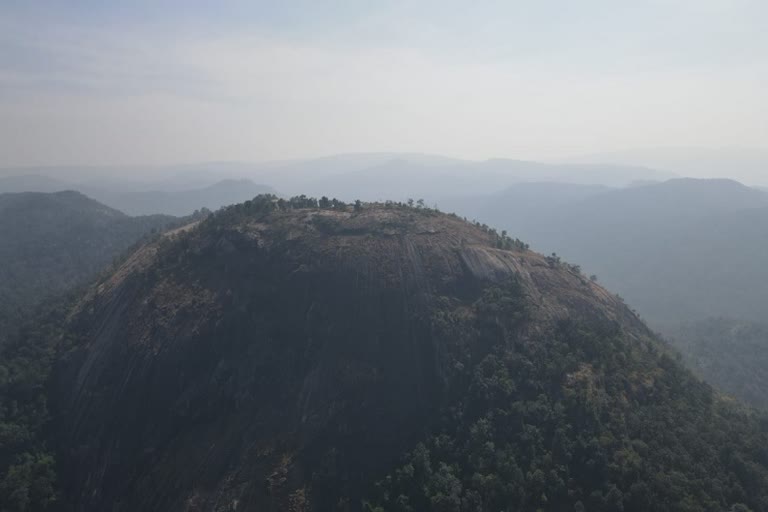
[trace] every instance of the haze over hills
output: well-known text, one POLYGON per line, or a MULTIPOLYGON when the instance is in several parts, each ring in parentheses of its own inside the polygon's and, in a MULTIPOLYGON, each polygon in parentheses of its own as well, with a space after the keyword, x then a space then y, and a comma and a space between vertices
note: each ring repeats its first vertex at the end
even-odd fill
MULTIPOLYGON (((399 200, 422 198, 430 202, 468 193, 489 194, 516 183, 545 181, 621 187, 640 182, 657 181, 674 177, 671 172, 626 165, 552 164, 506 159, 479 161, 460 160, 442 156, 411 153, 359 153, 295 161, 252 163, 206 163, 163 167, 131 168, 130 173, 134 181, 118 181, 113 177, 121 174, 121 168, 87 168, 84 172, 71 168, 50 168, 6 169, 6 178, 0 178, 0 191, 53 191, 66 182, 73 188, 128 213, 150 213, 189 214, 181 209, 158 210, 154 203, 181 203, 188 209, 187 201, 205 199, 204 189, 218 182, 218 189, 232 180, 250 180, 264 185, 249 184, 241 190, 251 192, 251 196, 231 194, 223 198, 231 201, 216 206, 242 201, 259 193, 279 191, 287 195, 305 194, 334 196, 346 201, 363 200, 399 200), (187 194, 188 198, 171 198, 171 194, 187 194), (189 188, 199 188, 200 192, 191 192, 189 188), (146 204, 151 204, 154 210, 148 210, 146 204)), ((216 201, 206 199, 208 203, 197 205, 210 208, 216 201)))
POLYGON ((161 214, 179 216, 185 216, 203 208, 214 210, 224 206, 244 201, 259 194, 276 192, 272 187, 257 184, 247 179, 228 179, 217 181, 199 188, 190 188, 185 183, 196 183, 213 177, 210 172, 170 176, 150 183, 113 181, 104 179, 80 183, 62 181, 41 175, 19 175, 0 178, 0 192, 53 192, 65 190, 76 190, 129 215, 142 215, 161 214))
POLYGON ((63 181, 41 174, 21 174, 17 175, 0 176, 0 193, 12 193, 33 192, 50 193, 73 189, 73 184, 63 181))
POLYGON ((241 202, 261 194, 274 193, 274 189, 268 186, 257 184, 249 180, 242 179, 236 180, 232 179, 220 181, 208 186, 197 189, 170 191, 161 191, 155 190, 122 192, 111 190, 95 190, 91 192, 95 198, 113 207, 130 215, 144 215, 154 213, 160 213, 178 216, 190 215, 195 211, 204 208, 211 210, 215 210, 221 207, 241 202))
POLYGON ((492 194, 481 194, 446 197, 440 201, 440 210, 452 212, 485 222, 490 222, 494 226, 514 226, 520 229, 527 225, 536 226, 526 231, 530 232, 543 227, 545 222, 539 220, 549 217, 557 209, 616 189, 601 185, 584 185, 568 183, 544 182, 532 182, 514 185, 492 194))
POLYGON ((570 158, 568 162, 615 164, 630 163, 660 169, 673 171, 681 175, 685 175, 710 178, 724 178, 729 177, 753 185, 768 186, 768 149, 760 148, 717 148, 695 147, 668 147, 664 148, 649 148, 609 152, 570 158))
POLYGON ((672 171, 655 169, 632 164, 546 163, 509 158, 491 158, 483 160, 469 160, 434 154, 398 152, 360 152, 290 160, 242 162, 205 162, 169 165, 97 166, 33 166, 0 168, 0 177, 31 175, 41 175, 71 182, 86 182, 98 180, 113 179, 123 183, 158 183, 164 181, 200 186, 209 180, 259 176, 266 178, 290 180, 292 184, 338 175, 343 175, 394 162, 404 163, 421 168, 455 168, 476 166, 494 170, 508 172, 514 177, 528 180, 559 179, 575 176, 577 180, 599 181, 606 179, 617 181, 631 179, 636 176, 640 179, 668 179, 677 175, 672 171))
MULTIPOLYGON (((2 461, 27 450, 10 483, 52 491, 58 474, 61 506, 98 511, 116 502, 132 510, 334 510, 462 510, 466 503, 476 510, 522 509, 595 510, 763 510, 768 490, 765 428, 751 414, 721 399, 671 358, 661 343, 621 301, 568 264, 536 254, 515 240, 431 210, 397 205, 323 206, 308 197, 282 202, 262 197, 218 212, 195 227, 139 248, 115 273, 104 278, 50 326, 36 330, 2 354, 13 378, 35 351, 53 354, 13 388, 0 383, 3 406, 23 393, 48 402, 54 418, 44 430, 44 412, 26 407, 4 418, 7 424, 32 436, 0 446, 2 461)), ((0 500, 12 489, 7 475, 0 485, 0 500)))
POLYGON ((361 170, 328 176, 321 181, 305 183, 311 193, 318 195, 328 195, 332 193, 345 200, 359 198, 366 200, 403 200, 407 198, 423 198, 431 203, 447 197, 469 193, 491 193, 516 183, 536 181, 569 182, 623 186, 638 180, 653 180, 671 175, 650 169, 626 166, 550 165, 532 162, 499 159, 480 162, 467 162, 451 165, 425 165, 400 159, 395 159, 361 170))

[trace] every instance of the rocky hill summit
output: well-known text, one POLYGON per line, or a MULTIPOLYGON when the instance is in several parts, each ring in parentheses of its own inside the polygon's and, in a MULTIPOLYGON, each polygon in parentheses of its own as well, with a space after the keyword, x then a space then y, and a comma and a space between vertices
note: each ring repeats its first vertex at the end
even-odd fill
POLYGON ((48 399, 52 413, 49 445, 56 454, 63 510, 225 511, 594 510, 768 510, 768 447, 765 425, 737 405, 726 403, 681 367, 634 313, 619 299, 555 256, 543 257, 505 234, 431 209, 395 203, 345 205, 339 202, 301 197, 287 201, 263 195, 146 244, 80 299, 67 316, 64 334, 57 339, 48 399))

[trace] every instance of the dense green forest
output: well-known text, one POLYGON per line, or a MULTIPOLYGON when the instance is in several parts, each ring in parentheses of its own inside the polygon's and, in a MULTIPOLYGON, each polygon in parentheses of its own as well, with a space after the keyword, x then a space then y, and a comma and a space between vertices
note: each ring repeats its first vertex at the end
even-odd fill
MULTIPOLYGON (((400 465, 379 482, 365 509, 376 512, 517 510, 674 511, 768 510, 768 479, 767 420, 740 406, 720 401, 709 387, 691 375, 654 342, 639 346, 610 325, 564 322, 550 338, 533 343, 520 339, 509 314, 499 327, 499 297, 508 306, 515 303, 506 294, 495 292, 481 302, 481 311, 486 310, 484 340, 491 345, 489 353, 473 364, 465 359, 453 363, 460 369, 448 383, 454 394, 442 405, 440 420, 428 437, 404 456, 400 465)), ((441 319, 450 325, 457 321, 449 316, 441 319)))
POLYGON ((57 351, 61 347, 63 327, 72 299, 76 294, 67 297, 49 301, 37 307, 20 329, 9 336, 9 340, 0 349, 0 510, 11 512, 34 512, 51 509, 58 499, 57 470, 54 452, 47 438, 50 417, 48 407, 49 378, 57 351))

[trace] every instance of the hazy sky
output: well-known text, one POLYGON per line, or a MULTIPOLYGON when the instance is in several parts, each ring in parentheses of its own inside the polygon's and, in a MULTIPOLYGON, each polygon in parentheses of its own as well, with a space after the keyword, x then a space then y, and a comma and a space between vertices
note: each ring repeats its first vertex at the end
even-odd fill
POLYGON ((507 157, 545 159, 631 148, 670 146, 768 148, 768 3, 764 0, 678 0, 380 1, 223 2, 136 0, 130 2, 4 0, 0 5, 0 165, 169 163, 216 160, 265 160, 358 151, 419 151, 469 158, 507 157))

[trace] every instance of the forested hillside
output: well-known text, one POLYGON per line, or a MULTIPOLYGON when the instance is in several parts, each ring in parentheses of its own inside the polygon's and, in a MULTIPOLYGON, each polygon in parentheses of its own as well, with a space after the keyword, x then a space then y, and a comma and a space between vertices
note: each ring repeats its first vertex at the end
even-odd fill
POLYGON ((673 346, 683 354, 685 362, 694 372, 717 388, 756 407, 768 410, 768 324, 718 317, 683 324, 666 332, 673 346))
POLYGON ((558 258, 537 255, 516 239, 418 205, 355 203, 298 197, 288 201, 266 196, 221 211, 199 224, 140 248, 63 315, 54 313, 49 328, 39 328, 5 350, 8 377, 1 391, 5 407, 23 393, 49 408, 10 414, 6 422, 29 434, 5 453, 3 497, 41 504, 55 495, 57 507, 99 511, 118 502, 130 510, 366 510, 409 511, 586 510, 677 511, 768 510, 768 423, 754 413, 721 398, 686 370, 620 300, 558 258), (44 355, 33 374, 23 364, 34 350, 44 355))
POLYGON ((28 310, 33 305, 82 284, 103 269, 142 237, 177 222, 176 218, 164 216, 131 217, 101 204, 77 192, 66 191, 48 194, 38 193, 0 194, 0 269, 0 341, 28 310))

